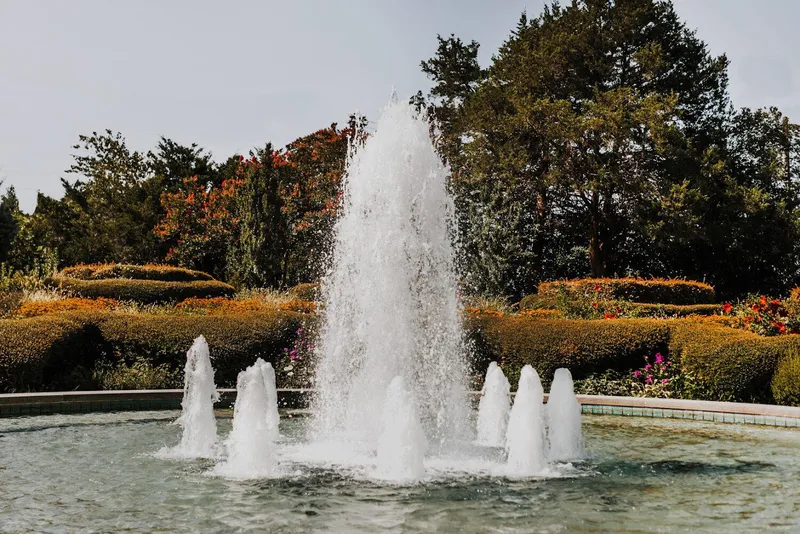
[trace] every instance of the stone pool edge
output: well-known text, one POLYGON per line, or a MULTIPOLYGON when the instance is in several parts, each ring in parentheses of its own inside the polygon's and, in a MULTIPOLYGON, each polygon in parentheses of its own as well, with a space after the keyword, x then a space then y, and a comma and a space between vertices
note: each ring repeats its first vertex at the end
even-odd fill
MULTIPOLYGON (((683 419, 714 422, 800 428, 800 407, 792 407, 758 404, 650 398, 585 395, 577 395, 584 414, 628 416, 683 419)), ((182 389, 164 390, 86 391, 0 394, 0 417, 9 417, 54 414, 125 411, 162 410, 179 409, 183 393, 182 389)), ((278 392, 280 408, 306 408, 312 390, 296 389, 282 389, 278 392)), ((236 392, 232 389, 220 389, 220 401, 216 407, 227 408, 232 406, 236 392)), ((477 400, 480 393, 472 392, 473 400, 477 400)))

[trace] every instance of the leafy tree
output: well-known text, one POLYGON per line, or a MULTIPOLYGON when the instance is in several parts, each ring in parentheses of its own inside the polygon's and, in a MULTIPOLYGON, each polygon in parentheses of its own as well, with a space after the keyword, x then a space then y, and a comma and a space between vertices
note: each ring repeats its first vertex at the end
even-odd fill
MULTIPOLYGON (((0 263, 7 263, 11 259, 16 241, 20 232, 22 215, 19 208, 19 203, 13 186, 7 188, 0 198, 0 263)), ((0 182, 0 187, 2 187, 2 182, 0 182)))

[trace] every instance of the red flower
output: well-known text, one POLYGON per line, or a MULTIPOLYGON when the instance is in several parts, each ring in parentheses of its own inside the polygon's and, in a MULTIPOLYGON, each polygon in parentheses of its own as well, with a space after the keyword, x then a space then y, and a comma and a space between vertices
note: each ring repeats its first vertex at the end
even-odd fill
POLYGON ((599 305, 598 304, 597 302, 592 302, 591 305, 594 309, 597 309, 599 305))
POLYGON ((599 284, 597 284, 594 289, 595 292, 600 292, 602 290, 602 286, 599 284))
POLYGON ((604 315, 604 319, 610 320, 611 319, 617 319, 617 315, 613 313, 605 312, 604 315))
POLYGON ((761 306, 766 306, 768 300, 766 296, 761 296, 759 301, 761 306))
POLYGON ((733 307, 731 303, 729 302, 725 302, 727 303, 724 303, 722 308, 724 314, 728 314, 732 312, 733 307))

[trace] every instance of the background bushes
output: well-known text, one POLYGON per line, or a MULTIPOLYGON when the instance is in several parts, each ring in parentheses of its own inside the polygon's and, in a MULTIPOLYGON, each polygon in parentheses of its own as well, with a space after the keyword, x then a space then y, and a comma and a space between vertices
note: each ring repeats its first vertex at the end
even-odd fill
POLYGON ((57 276, 49 278, 46 282, 48 286, 53 287, 83 298, 105 298, 126 301, 133 301, 147 304, 172 301, 178 301, 193 297, 201 298, 230 297, 234 295, 235 289, 230 285, 214 280, 208 280, 188 282, 172 282, 152 280, 113 279, 85 280, 74 278, 57 276))
POLYGON ((204 272, 178 267, 163 265, 144 265, 112 264, 82 264, 66 268, 59 272, 60 277, 74 278, 85 280, 123 279, 152 280, 178 282, 207 281, 214 280, 212 276, 204 272))
POLYGON ((771 383, 771 389, 774 400, 778 404, 796 406, 800 406, 800 352, 793 350, 779 361, 771 383))
POLYGON ((704 283, 686 280, 668 279, 608 278, 589 278, 572 280, 545 282, 539 284, 538 291, 539 297, 557 297, 560 290, 576 295, 583 295, 595 293, 601 294, 604 299, 629 301, 642 303, 684 305, 705 304, 711 304, 715 302, 715 293, 713 287, 704 283))
POLYGON ((476 372, 481 372, 491 360, 502 362, 504 370, 512 383, 517 381, 522 366, 531 363, 545 382, 549 382, 556 368, 569 367, 576 379, 609 369, 630 369, 640 364, 644 355, 666 350, 669 340, 669 328, 663 321, 649 320, 624 320, 606 321, 564 320, 538 319, 514 316, 478 315, 467 318, 467 332, 476 355, 476 372))
POLYGON ((0 391, 5 392, 61 390, 83 389, 92 386, 91 371, 96 359, 102 351, 102 341, 97 324, 99 319, 96 315, 76 312, 25 319, 0 320, 0 391))

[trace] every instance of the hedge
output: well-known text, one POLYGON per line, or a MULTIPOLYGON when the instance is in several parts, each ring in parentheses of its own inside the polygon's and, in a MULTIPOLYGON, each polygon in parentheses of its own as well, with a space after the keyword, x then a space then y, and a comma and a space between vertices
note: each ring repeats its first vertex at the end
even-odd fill
POLYGON ((92 280, 83 280, 75 278, 56 276, 48 279, 44 282, 51 287, 56 287, 80 297, 89 298, 109 298, 109 299, 134 301, 146 304, 174 301, 178 301, 192 297, 202 298, 227 297, 233 296, 235 290, 232 286, 215 280, 187 282, 171 282, 151 280, 114 279, 92 280))
POLYGON ((774 399, 777 404, 796 406, 800 406, 800 352, 792 351, 780 360, 778 364, 774 375, 771 382, 771 391, 774 399))
MULTIPOLYGON (((686 305, 660 304, 634 302, 630 303, 626 303, 625 307, 638 314, 645 317, 686 317, 694 315, 712 315, 721 311, 721 306, 718 304, 700 304, 686 305)), ((556 297, 537 295, 528 295, 521 300, 519 304, 520 311, 537 310, 553 310, 557 308, 556 297)), ((609 304, 614 304, 614 301, 609 301, 609 304)))
POLYGON ((304 301, 316 301, 320 300, 319 292, 320 288, 320 283, 300 283, 289 289, 289 294, 298 299, 304 301))
POLYGON ((669 351, 671 357, 678 360, 683 368, 693 374, 707 390, 706 397, 712 400, 721 400, 755 402, 768 402, 772 400, 770 384, 778 363, 784 355, 800 348, 800 336, 788 336, 763 337, 754 333, 708 322, 702 323, 686 320, 672 321, 669 351))
POLYGON ((185 361, 185 354, 195 338, 202 334, 209 342, 216 374, 217 386, 234 388, 237 374, 259 357, 274 363, 283 356, 283 349, 291 346, 299 327, 313 328, 314 318, 290 311, 273 311, 221 316, 183 315, 178 316, 141 314, 68 312, 27 319, 0 320, 0 392, 95 389, 92 372, 98 362, 114 365, 132 365, 140 360, 155 365, 167 364, 171 369, 181 369, 185 361))
POLYGON ((91 387, 91 369, 101 350, 102 341, 97 326, 97 315, 74 312, 26 319, 0 320, 0 391, 5 392, 68 390, 91 387))
POLYGON ((539 297, 556 297, 562 288, 570 293, 581 294, 589 294, 600 291, 604 298, 614 300, 622 300, 645 303, 683 305, 696 304, 710 304, 715 302, 715 293, 713 287, 707 284, 693 281, 672 279, 603 278, 579 279, 539 283, 538 291, 539 297))
POLYGON ((534 367, 545 382, 549 382, 555 370, 560 367, 568 367, 576 379, 609 369, 627 370, 641 365, 643 355, 666 350, 669 340, 669 328, 665 321, 651 320, 576 320, 540 319, 506 315, 502 316, 482 315, 467 317, 467 332, 476 355, 476 372, 480 371, 492 360, 500 362, 513 385, 518 378, 521 368, 528 363, 534 367))
POLYGON ((212 276, 204 272, 178 267, 163 265, 144 265, 112 264, 82 264, 65 268, 58 274, 63 277, 88 280, 123 279, 168 281, 175 282, 209 281, 214 280, 212 276))

